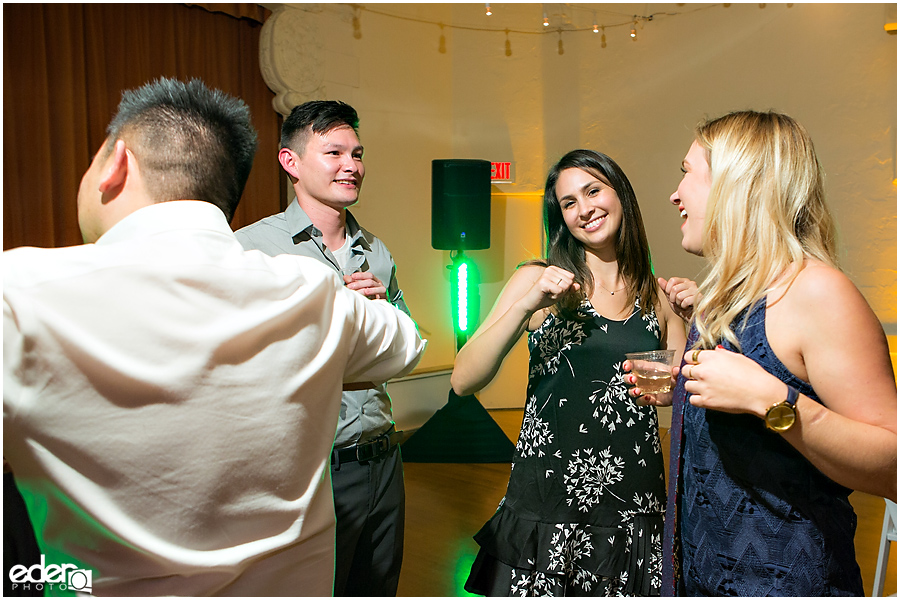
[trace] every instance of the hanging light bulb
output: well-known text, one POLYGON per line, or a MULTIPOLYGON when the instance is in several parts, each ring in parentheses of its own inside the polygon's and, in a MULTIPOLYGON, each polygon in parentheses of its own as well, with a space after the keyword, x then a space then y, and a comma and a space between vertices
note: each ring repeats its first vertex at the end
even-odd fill
POLYGON ((603 32, 601 35, 601 48, 605 48, 607 47, 607 43, 605 33, 605 25, 604 27, 600 27, 603 32))
POLYGON ((543 14, 543 25, 544 27, 548 27, 549 25, 549 20, 546 11, 544 11, 543 14))
POLYGON ((599 29, 597 24, 596 13, 594 13, 593 16, 593 29, 592 29, 594 33, 599 33, 599 29))
POLYGON ((490 3, 487 3, 485 4, 486 8, 485 12, 486 16, 491 16, 492 14, 490 3))
POLYGON ((636 31, 637 23, 637 19, 635 18, 630 34, 632 41, 636 41, 637 32, 636 31))
POLYGON ((362 36, 360 23, 358 9, 354 13, 352 20, 353 34, 354 39, 361 39, 362 36))
POLYGON ((558 54, 563 56, 564 52, 563 42, 561 34, 561 29, 558 29, 559 38, 558 43, 558 54))
POLYGON ((446 42, 445 37, 443 33, 443 25, 441 22, 440 26, 441 30, 441 34, 439 40, 439 46, 438 51, 442 54, 446 54, 446 42))
POLYGON ((511 45, 508 35, 509 33, 509 29, 506 29, 505 53, 505 55, 508 57, 512 56, 512 52, 511 45))

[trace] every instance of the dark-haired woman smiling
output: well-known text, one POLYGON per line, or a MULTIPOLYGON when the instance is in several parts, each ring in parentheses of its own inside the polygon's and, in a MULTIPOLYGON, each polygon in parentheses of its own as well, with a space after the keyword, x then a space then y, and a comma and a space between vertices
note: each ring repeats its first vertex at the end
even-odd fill
MULTIPOLYGON (((506 495, 497 511, 475 538, 481 547, 465 589, 491 596, 524 595, 659 595, 661 580, 661 537, 665 504, 664 470, 655 408, 629 397, 623 366, 627 352, 673 348, 679 360, 685 344, 684 322, 671 310, 652 273, 648 245, 633 187, 617 164, 605 155, 588 150, 574 150, 563 157, 549 172, 544 195, 544 215, 548 252, 545 260, 528 262, 514 273, 485 322, 458 354, 451 379, 456 394, 472 394, 488 384, 519 337, 528 330, 530 361, 525 414, 506 495)), ((662 404, 671 400, 671 394, 653 400, 662 404)))

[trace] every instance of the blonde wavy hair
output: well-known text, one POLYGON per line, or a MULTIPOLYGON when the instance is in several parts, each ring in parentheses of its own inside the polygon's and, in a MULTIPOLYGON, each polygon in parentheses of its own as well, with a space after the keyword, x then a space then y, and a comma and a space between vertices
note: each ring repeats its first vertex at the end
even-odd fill
POLYGON ((699 287, 700 299, 694 311, 699 338, 694 348, 714 348, 719 340, 726 339, 740 349, 737 338, 730 326, 742 311, 764 297, 772 284, 786 274, 788 286, 801 270, 805 258, 814 258, 837 269, 836 232, 833 218, 825 203, 823 176, 809 133, 797 122, 787 115, 771 112, 740 111, 700 123, 695 130, 697 142, 705 150, 711 176, 711 187, 707 204, 703 241, 703 255, 709 262, 709 271, 699 287))

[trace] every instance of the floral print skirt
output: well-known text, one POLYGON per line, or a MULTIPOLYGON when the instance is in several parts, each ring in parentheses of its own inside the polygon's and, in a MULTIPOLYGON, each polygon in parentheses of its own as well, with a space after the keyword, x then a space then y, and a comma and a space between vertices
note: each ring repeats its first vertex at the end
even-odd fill
POLYGON ((655 407, 636 405, 628 394, 622 367, 625 353, 660 348, 659 324, 653 310, 642 313, 637 301, 632 315, 622 321, 606 320, 585 301, 580 310, 582 319, 568 320, 552 314, 529 336, 530 360, 528 396, 507 492, 496 513, 474 537, 480 548, 465 587, 469 592, 492 596, 592 596, 659 595, 661 583, 661 543, 665 506, 664 468, 655 407))

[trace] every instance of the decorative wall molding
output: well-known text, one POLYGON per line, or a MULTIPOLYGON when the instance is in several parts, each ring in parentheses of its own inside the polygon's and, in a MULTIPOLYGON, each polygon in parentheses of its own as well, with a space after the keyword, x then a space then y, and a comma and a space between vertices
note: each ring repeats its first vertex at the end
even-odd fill
POLYGON ((276 96, 273 100, 273 108, 286 117, 293 107, 306 101, 324 97, 324 61, 321 55, 323 46, 316 16, 323 8, 318 4, 287 5, 283 4, 266 4, 273 13, 263 25, 260 35, 260 68, 263 79, 276 96))

